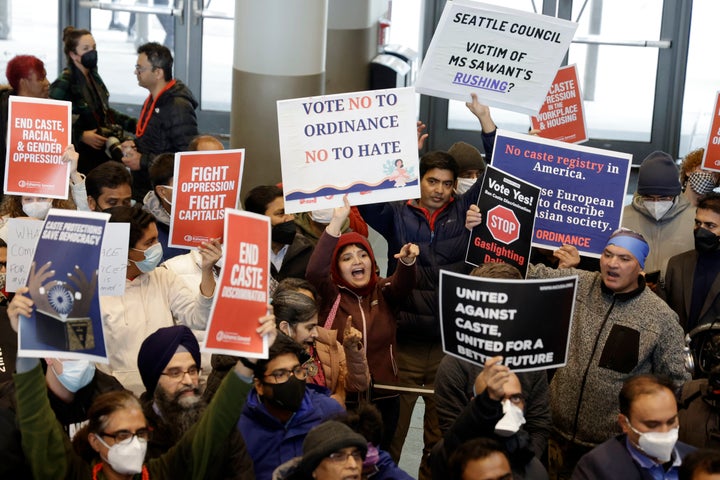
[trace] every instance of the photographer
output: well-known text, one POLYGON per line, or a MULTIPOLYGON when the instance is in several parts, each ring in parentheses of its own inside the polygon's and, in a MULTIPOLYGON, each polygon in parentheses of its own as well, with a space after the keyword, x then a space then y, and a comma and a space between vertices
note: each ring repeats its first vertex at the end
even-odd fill
POLYGON ((121 160, 119 143, 126 140, 124 131, 135 132, 136 120, 109 107, 109 93, 97 69, 97 52, 94 38, 88 30, 67 26, 63 32, 64 50, 68 65, 50 87, 50 98, 72 102, 73 134, 72 142, 76 147, 79 154, 78 171, 86 175, 92 168, 112 158, 106 151, 107 138, 118 137, 117 160, 121 160))

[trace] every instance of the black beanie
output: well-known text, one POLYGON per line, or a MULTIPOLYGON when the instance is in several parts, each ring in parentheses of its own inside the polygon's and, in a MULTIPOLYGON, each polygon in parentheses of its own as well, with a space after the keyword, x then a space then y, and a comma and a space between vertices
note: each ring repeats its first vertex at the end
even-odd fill
POLYGON ((189 352, 200 369, 201 363, 201 357, 198 341, 188 327, 180 325, 161 328, 146 338, 141 345, 137 360, 138 368, 144 385, 149 396, 153 395, 160 376, 163 371, 177 351, 178 347, 182 346, 189 352))
POLYGON ((310 474, 315 470, 322 460, 331 454, 345 448, 352 447, 356 447, 361 451, 363 460, 367 453, 367 442, 365 438, 345 424, 334 420, 330 420, 320 424, 311 429, 306 436, 303 442, 303 455, 301 465, 303 471, 310 474))
POLYGON ((661 151, 655 151, 647 156, 643 161, 639 169, 637 193, 643 195, 678 196, 681 192, 681 185, 679 179, 679 171, 674 161, 670 155, 661 151))

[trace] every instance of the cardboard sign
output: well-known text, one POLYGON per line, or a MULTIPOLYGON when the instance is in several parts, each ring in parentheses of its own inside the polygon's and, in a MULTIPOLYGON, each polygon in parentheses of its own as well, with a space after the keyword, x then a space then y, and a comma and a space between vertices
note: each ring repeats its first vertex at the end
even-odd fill
POLYGON ((294 213, 341 206, 343 194, 349 194, 350 204, 357 205, 420 197, 416 115, 416 97, 412 88, 399 88, 277 101, 282 175, 286 213, 294 213))
POLYGON ((472 230, 466 256, 466 262, 475 265, 491 262, 501 262, 510 264, 518 268, 525 277, 530 254, 536 208, 540 194, 540 188, 491 166, 487 166, 477 205, 483 215, 483 222, 472 230))
POLYGON ((623 203, 629 177, 632 155, 545 139, 539 137, 498 130, 493 155, 492 165, 533 184, 539 186, 542 190, 537 209, 532 246, 554 249, 566 244, 574 245, 583 255, 599 257, 613 231, 621 226, 623 203))
POLYGON ((98 298, 98 268, 104 230, 110 214, 51 209, 44 223, 28 278, 29 295, 34 303, 32 315, 28 318, 21 316, 18 330, 19 356, 82 359, 107 363, 107 354, 98 298))
POLYGON ((707 170, 720 171, 720 91, 716 95, 716 99, 713 117, 703 158, 702 164, 702 168, 707 170))
POLYGON ((548 92, 544 103, 537 116, 531 116, 532 128, 538 130, 540 137, 571 143, 579 143, 587 140, 587 134, 582 97, 578 81, 577 70, 575 64, 559 69, 555 78, 548 92))
POLYGON ((543 280, 515 280, 480 278, 440 270, 440 316, 443 350, 448 354, 482 366, 487 359, 499 355, 504 357, 503 363, 515 372, 539 370, 560 367, 566 364, 578 278, 575 276, 543 280))
POLYGON ((268 358, 268 343, 266 338, 258 335, 255 329, 259 326, 258 319, 266 314, 269 301, 270 261, 270 224, 269 217, 227 208, 225 212, 224 236, 225 242, 225 261, 214 298, 203 349, 204 352, 234 355, 257 358, 268 358))
POLYGON ((8 117, 7 148, 4 193, 8 194, 68 199, 70 164, 63 162, 62 157, 66 148, 71 142, 71 110, 72 106, 71 102, 20 96, 9 96, 8 117))
POLYGON ((174 173, 174 185, 172 199, 172 216, 170 225, 169 246, 180 248, 194 248, 212 239, 220 237, 223 231, 225 208, 236 208, 238 204, 244 157, 244 149, 237 150, 180 152, 175 154, 174 173))
POLYGON ((455 0, 447 3, 422 64, 415 87, 417 92, 429 95, 466 102, 470 100, 472 93, 476 93, 481 103, 530 115, 537 115, 579 24, 557 18, 466 0, 455 0))
MULTIPOLYGON (((26 285, 32 262, 35 255, 37 243, 45 223, 37 220, 29 220, 25 217, 8 219, 8 253, 6 284, 6 291, 14 292, 19 288, 26 285)), ((100 258, 98 286, 100 295, 115 296, 120 296, 124 294, 128 252, 129 223, 108 223, 105 228, 100 258)))

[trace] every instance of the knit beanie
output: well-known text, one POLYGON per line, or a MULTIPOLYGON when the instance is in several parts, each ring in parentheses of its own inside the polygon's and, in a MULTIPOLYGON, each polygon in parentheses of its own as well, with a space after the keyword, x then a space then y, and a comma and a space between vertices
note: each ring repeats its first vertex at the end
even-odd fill
POLYGON ((645 261, 650 249, 648 244, 642 235, 626 228, 620 228, 612 234, 606 245, 613 245, 627 249, 637 259, 642 270, 644 268, 645 261))
POLYGON ((322 460, 331 454, 345 448, 356 447, 361 451, 364 460, 368 450, 366 438, 352 430, 347 424, 332 420, 320 424, 311 429, 306 436, 303 442, 303 455, 301 463, 301 469, 309 475, 315 470, 322 460))
POLYGON ((647 156, 643 161, 639 169, 637 192, 640 195, 676 196, 680 194, 681 190, 681 185, 679 179, 679 171, 674 161, 670 155, 664 152, 656 151, 647 156))
POLYGON ((373 251, 367 238, 355 232, 351 232, 341 235, 335 248, 332 255, 331 272, 332 279, 335 284, 346 288, 361 296, 365 297, 371 293, 378 281, 377 268, 376 262, 373 251), (342 278, 338 265, 339 256, 345 247, 354 244, 358 245, 367 252, 371 260, 371 274, 369 282, 365 287, 357 288, 352 286, 342 278))
POLYGON ((456 161, 459 167, 459 171, 461 174, 465 171, 470 170, 477 170, 484 171, 486 167, 486 163, 478 149, 471 145, 465 142, 460 141, 453 144, 448 151, 448 152, 456 161))
POLYGON ((188 327, 180 325, 161 328, 146 338, 141 345, 137 360, 138 368, 148 395, 153 396, 160 375, 181 346, 189 352, 200 369, 201 363, 201 356, 198 342, 192 332, 188 327))

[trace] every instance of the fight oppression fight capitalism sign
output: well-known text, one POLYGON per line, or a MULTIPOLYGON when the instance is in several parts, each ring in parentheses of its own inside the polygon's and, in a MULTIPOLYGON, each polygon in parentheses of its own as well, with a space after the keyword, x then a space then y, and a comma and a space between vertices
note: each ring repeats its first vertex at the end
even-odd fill
POLYGON ((503 364, 516 371, 538 370, 563 366, 566 362, 577 284, 577 276, 542 280, 511 280, 479 278, 441 270, 440 283, 440 313, 443 350, 450 355, 481 365, 489 358, 499 355, 504 357, 503 364))
POLYGON ((481 103, 531 115, 537 114, 567 50, 577 27, 577 23, 546 16, 465 0, 454 0, 446 5, 418 76, 416 91, 424 94, 468 102, 471 93, 476 93, 481 103))

